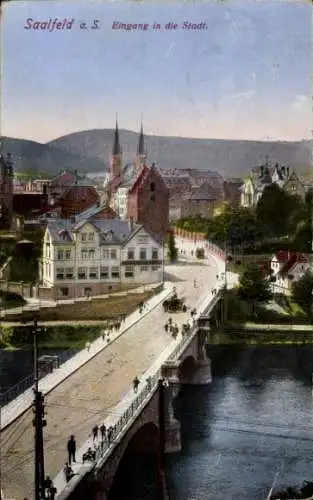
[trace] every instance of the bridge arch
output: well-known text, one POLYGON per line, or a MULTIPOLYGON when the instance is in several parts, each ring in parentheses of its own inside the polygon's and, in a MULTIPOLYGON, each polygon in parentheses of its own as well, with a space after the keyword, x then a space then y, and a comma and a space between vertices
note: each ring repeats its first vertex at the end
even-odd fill
POLYGON ((139 427, 128 441, 119 461, 116 465, 114 476, 111 476, 111 483, 107 493, 106 499, 109 500, 118 496, 120 499, 120 494, 125 495, 124 487, 131 488, 131 484, 133 479, 132 470, 128 470, 129 465, 132 458, 136 454, 145 456, 140 462, 141 464, 145 464, 148 455, 153 462, 158 463, 160 438, 159 435, 159 427, 153 422, 147 422, 139 427), (121 481, 121 477, 123 477, 123 482, 121 481))
POLYGON ((194 355, 190 354, 183 359, 179 367, 178 371, 178 375, 179 379, 182 383, 187 382, 192 382, 197 370, 197 361, 194 355))

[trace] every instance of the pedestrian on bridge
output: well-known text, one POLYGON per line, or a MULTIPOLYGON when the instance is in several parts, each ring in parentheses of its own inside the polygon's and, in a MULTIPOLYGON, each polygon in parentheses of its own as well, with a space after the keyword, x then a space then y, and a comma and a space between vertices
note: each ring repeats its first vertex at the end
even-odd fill
POLYGON ((76 443, 75 439, 73 435, 71 435, 69 440, 68 441, 67 445, 68 455, 68 463, 70 466, 73 460, 74 464, 76 461, 75 455, 76 453, 76 443))
POLYGON ((101 440, 104 441, 106 438, 106 425, 105 427, 104 422, 100 427, 101 440))
POLYGON ((75 475, 72 469, 68 463, 66 463, 64 467, 64 473, 66 481, 67 482, 69 482, 74 475, 75 475))
POLYGON ((133 389, 135 393, 137 393, 140 382, 137 376, 136 376, 134 380, 133 381, 133 389))
POLYGON ((88 340, 85 345, 86 348, 89 353, 91 345, 91 344, 88 340))
POLYGON ((93 441, 94 441, 98 438, 98 434, 99 428, 97 424, 93 427, 92 431, 93 437, 93 441))

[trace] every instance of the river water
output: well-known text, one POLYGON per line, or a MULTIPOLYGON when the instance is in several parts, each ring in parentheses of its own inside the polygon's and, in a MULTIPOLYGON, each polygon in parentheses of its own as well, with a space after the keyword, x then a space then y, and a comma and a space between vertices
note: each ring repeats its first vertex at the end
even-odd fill
MULTIPOLYGON (((23 381, 27 377, 32 374, 34 369, 33 358, 33 349, 23 350, 25 349, 17 350, 8 350, 0 349, 0 388, 2 392, 4 392, 23 381)), ((38 348, 38 356, 47 355, 64 355, 65 349, 47 348, 38 348)), ((80 350, 76 349, 70 349, 69 353, 71 356, 75 354, 80 350)))
MULTIPOLYGON (((185 386, 176 399, 175 405, 176 415, 182 426, 182 452, 167 456, 166 470, 171 500, 265 500, 275 478, 277 489, 300 484, 306 480, 313 480, 313 418, 311 374, 312 370, 312 345, 294 347, 249 347, 231 346, 211 347, 209 353, 213 363, 213 382, 208 386, 185 386)), ((120 466, 109 500, 157 500, 156 465, 155 457, 126 456, 120 466)))

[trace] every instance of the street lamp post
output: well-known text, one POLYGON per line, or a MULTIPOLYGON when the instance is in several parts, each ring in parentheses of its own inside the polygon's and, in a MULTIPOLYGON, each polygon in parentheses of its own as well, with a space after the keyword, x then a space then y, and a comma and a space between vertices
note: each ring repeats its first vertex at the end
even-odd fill
POLYGON ((33 408, 34 414, 33 425, 35 428, 35 472, 34 483, 35 481, 35 500, 41 500, 45 498, 45 483, 44 460, 43 431, 43 429, 46 425, 46 421, 44 418, 45 413, 44 408, 44 396, 39 390, 39 380, 38 357, 38 350, 37 335, 38 331, 37 319, 34 317, 33 328, 33 337, 34 359, 34 399, 33 408))

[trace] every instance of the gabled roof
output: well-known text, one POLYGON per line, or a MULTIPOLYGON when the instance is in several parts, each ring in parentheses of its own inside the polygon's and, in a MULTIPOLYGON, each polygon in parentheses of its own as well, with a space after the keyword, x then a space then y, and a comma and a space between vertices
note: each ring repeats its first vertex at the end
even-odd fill
POLYGON ((51 238, 54 244, 63 244, 66 242, 63 236, 66 231, 70 236, 70 241, 74 241, 74 236, 75 232, 82 228, 87 223, 91 224, 97 231, 100 235, 101 240, 101 244, 117 244, 122 245, 126 244, 129 239, 144 226, 133 224, 132 225, 127 221, 116 219, 104 219, 82 220, 78 222, 65 219, 58 219, 53 221, 48 222, 47 228, 51 236, 51 238))
POLYGON ((294 269, 296 265, 301 264, 308 263, 308 261, 306 257, 301 254, 292 254, 290 258, 284 265, 278 274, 282 277, 284 277, 294 269))

